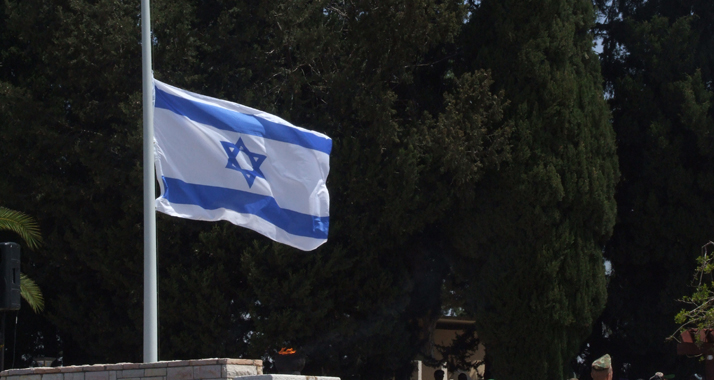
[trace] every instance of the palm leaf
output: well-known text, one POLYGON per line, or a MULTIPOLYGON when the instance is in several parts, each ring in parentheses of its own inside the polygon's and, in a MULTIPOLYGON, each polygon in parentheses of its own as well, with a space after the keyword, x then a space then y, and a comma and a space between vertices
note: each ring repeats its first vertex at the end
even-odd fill
POLYGON ((20 287, 21 297, 26 300, 35 313, 44 310, 44 299, 41 291, 39 287, 33 280, 28 277, 23 273, 20 273, 20 287))
POLYGON ((42 242, 42 238, 40 233, 39 226, 33 218, 21 212, 8 209, 4 207, 0 207, 0 230, 8 230, 17 233, 27 244, 29 248, 34 249, 40 246, 42 242))

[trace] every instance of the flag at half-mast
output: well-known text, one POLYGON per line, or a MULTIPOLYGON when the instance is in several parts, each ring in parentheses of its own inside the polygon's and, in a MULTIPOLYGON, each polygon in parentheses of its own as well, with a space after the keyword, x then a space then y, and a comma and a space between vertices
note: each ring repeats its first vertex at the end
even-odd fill
POLYGON ((312 250, 327 241, 329 224, 329 195, 326 185, 332 141, 327 135, 297 127, 276 116, 242 105, 189 92, 154 80, 155 167, 162 194, 156 200, 156 209, 169 215, 190 219, 212 221, 224 220, 256 231, 276 241, 304 250, 312 250))

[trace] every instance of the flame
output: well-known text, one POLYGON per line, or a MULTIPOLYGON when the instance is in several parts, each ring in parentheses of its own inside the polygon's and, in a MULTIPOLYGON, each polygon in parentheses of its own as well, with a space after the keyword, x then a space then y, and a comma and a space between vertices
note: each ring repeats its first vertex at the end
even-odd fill
POLYGON ((295 352, 297 351, 292 348, 288 348, 282 347, 284 348, 281 348, 278 354, 281 355, 291 355, 297 353, 295 352))

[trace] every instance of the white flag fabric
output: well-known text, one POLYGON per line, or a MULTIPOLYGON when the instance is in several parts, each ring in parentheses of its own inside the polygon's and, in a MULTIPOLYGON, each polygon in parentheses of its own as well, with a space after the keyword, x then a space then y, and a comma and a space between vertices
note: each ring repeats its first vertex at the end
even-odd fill
POLYGON ((224 220, 256 231, 274 240, 306 251, 315 249, 327 240, 329 224, 329 196, 326 184, 332 140, 325 135, 298 127, 276 116, 238 104, 193 93, 154 80, 155 90, 154 101, 155 155, 156 174, 161 188, 161 196, 156 199, 156 210, 170 215, 183 218, 211 221, 224 220))

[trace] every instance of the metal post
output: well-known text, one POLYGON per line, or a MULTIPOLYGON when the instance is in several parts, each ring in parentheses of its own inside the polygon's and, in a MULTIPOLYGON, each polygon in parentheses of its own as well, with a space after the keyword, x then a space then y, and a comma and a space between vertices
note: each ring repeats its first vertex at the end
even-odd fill
POLYGON ((158 362, 157 281, 156 246, 155 184, 154 161, 153 95, 153 79, 151 53, 152 39, 150 17, 150 0, 141 0, 142 53, 143 113, 143 184, 144 228, 144 330, 143 353, 144 363, 158 362))

